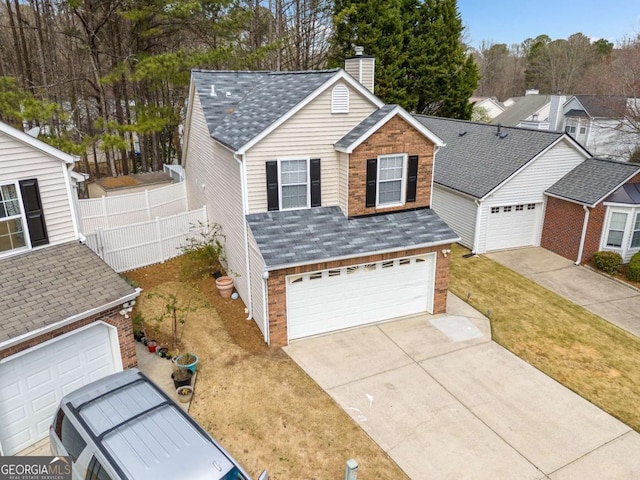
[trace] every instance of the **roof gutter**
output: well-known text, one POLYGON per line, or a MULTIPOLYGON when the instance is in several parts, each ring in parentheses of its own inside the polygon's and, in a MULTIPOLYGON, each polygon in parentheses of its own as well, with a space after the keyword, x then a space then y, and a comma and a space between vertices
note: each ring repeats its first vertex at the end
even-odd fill
POLYGON ((66 319, 40 328, 10 339, 0 343, 0 351, 38 336, 58 329, 100 313, 104 311, 123 304, 135 299, 141 294, 142 289, 136 287, 135 292, 103 305, 72 316, 66 319))
POLYGON ((588 206, 584 205, 583 204, 583 208, 585 212, 582 231, 579 248, 578 255, 574 265, 580 265, 583 253, 586 236, 588 225, 590 211, 588 206))
POLYGON ((269 266, 270 265, 265 265, 265 272, 274 271, 288 268, 292 268, 317 263, 325 263, 350 259, 358 258, 365 256, 381 255, 401 251, 413 250, 422 248, 435 247, 443 245, 447 245, 459 241, 461 237, 455 237, 450 239, 434 242, 396 248, 355 254, 314 260, 309 260, 302 262, 269 266))
POLYGON ((247 222, 245 216, 248 212, 248 203, 246 183, 246 163, 242 161, 242 155, 234 151, 233 156, 237 162, 240 170, 241 190, 242 201, 243 221, 244 248, 245 252, 245 260, 247 275, 246 274, 247 282, 248 299, 245 300, 248 307, 248 316, 246 320, 252 320, 252 294, 251 281, 250 262, 248 237, 247 222))

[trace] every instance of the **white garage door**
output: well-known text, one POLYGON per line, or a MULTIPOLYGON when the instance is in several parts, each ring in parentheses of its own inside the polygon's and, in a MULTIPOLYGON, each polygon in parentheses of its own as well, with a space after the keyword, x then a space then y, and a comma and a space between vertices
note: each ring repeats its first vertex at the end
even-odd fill
POLYGON ((536 245, 539 224, 539 220, 542 210, 542 203, 531 203, 497 207, 491 207, 488 221, 485 250, 488 251, 536 245))
POLYGON ((13 358, 9 357, 0 366, 0 439, 5 455, 12 455, 27 447, 46 436, 57 406, 63 396, 84 385, 121 369, 121 362, 114 359, 114 353, 119 351, 117 335, 110 335, 110 328, 101 323, 54 340, 44 346, 34 348, 13 358))
POLYGON ((287 304, 288 336, 290 340, 303 337, 380 321, 406 315, 433 311, 433 297, 435 270, 435 253, 423 255, 298 275, 287 276, 287 304))

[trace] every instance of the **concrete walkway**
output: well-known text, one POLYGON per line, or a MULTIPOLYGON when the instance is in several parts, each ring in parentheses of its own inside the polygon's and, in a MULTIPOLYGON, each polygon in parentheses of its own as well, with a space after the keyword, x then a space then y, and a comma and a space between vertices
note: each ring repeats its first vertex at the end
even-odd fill
POLYGON ((398 464, 413 479, 573 479, 590 480, 640 478, 640 435, 490 340, 488 320, 450 293, 447 316, 423 315, 298 341, 284 349, 398 464))
POLYGON ((640 337, 640 292, 622 283, 607 277, 582 266, 577 266, 571 261, 540 247, 535 247, 490 253, 487 257, 505 266, 594 313, 604 319, 640 337))

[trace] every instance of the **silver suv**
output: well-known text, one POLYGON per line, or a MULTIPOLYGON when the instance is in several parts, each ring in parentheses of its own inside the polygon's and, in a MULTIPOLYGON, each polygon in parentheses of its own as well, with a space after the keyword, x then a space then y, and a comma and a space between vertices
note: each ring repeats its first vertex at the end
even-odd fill
MULTIPOLYGON (((214 480, 250 480, 249 476, 235 460, 196 422, 156 385, 137 369, 130 369, 104 378, 80 388, 63 398, 50 429, 49 438, 53 455, 70 456, 73 463, 73 478, 89 480, 201 479, 214 480)), ((268 480, 268 474, 263 471, 258 480, 268 480)))

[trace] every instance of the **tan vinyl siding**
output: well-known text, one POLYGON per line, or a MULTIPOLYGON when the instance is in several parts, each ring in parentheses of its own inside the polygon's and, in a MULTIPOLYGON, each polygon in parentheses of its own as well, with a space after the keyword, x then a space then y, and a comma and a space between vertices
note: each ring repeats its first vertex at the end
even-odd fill
POLYGON ((342 152, 338 152, 339 174, 339 205, 344 215, 348 217, 348 200, 349 192, 348 188, 349 174, 349 155, 342 152))
POLYGON ((191 115, 186 163, 186 177, 189 208, 198 208, 206 204, 209 222, 219 223, 225 236, 225 249, 230 273, 239 275, 235 278, 235 287, 245 303, 249 303, 249 290, 247 284, 249 280, 246 263, 244 228, 240 174, 240 167, 229 150, 216 143, 211 139, 197 94, 194 97, 191 115))
POLYGON ((268 330, 268 326, 265 322, 263 280, 262 276, 264 271, 264 261, 251 231, 249 230, 248 234, 250 265, 251 286, 252 294, 252 315, 255 322, 262 332, 264 337, 268 330))
POLYGON ((0 134, 0 184, 26 179, 37 178, 42 202, 46 226, 50 244, 58 244, 76 239, 73 223, 73 213, 70 195, 65 181, 66 169, 64 162, 45 153, 29 145, 23 143, 5 134, 0 134))
POLYGON ((338 156, 333 144, 378 108, 349 85, 345 83, 349 90, 350 113, 331 114, 331 92, 334 85, 330 85, 326 90, 250 150, 245 156, 247 164, 247 178, 249 213, 267 212, 266 177, 265 162, 282 158, 321 158, 322 206, 339 205, 339 177, 338 156))

